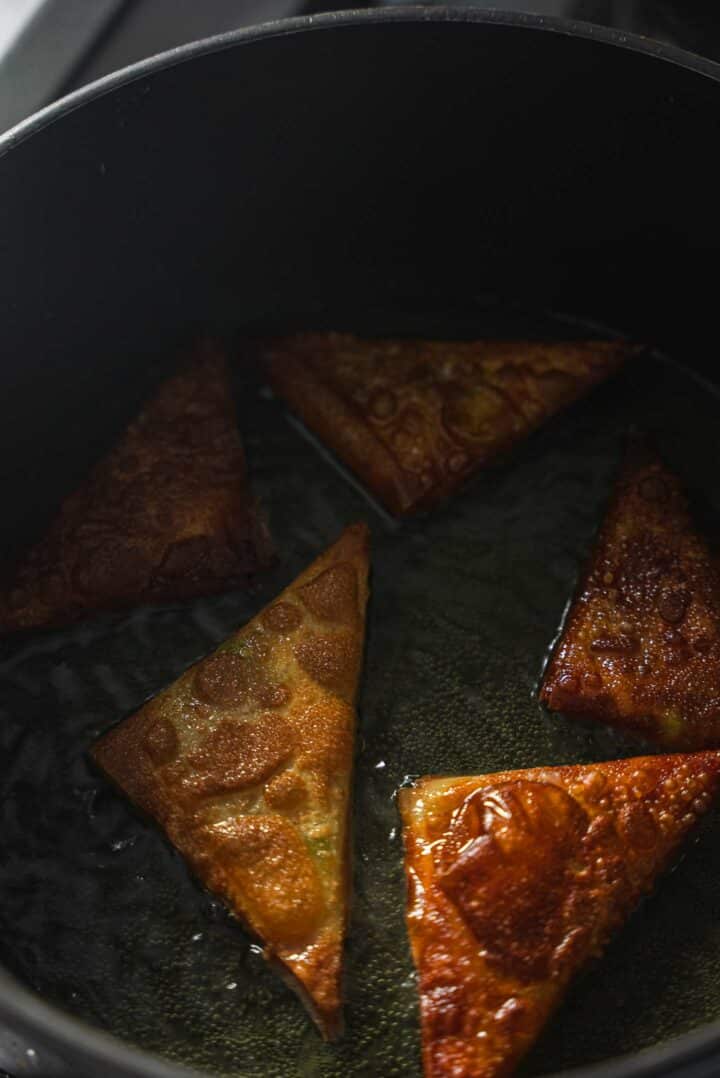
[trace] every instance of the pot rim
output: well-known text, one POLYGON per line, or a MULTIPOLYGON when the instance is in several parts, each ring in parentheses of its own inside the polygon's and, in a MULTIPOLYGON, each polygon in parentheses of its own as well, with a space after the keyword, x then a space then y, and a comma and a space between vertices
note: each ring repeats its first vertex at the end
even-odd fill
POLYGON ((411 5, 397 8, 358 9, 278 19, 204 38, 161 52, 113 72, 66 95, 21 121, 0 136, 0 158, 18 144, 75 109, 146 76, 205 55, 271 38, 368 24, 405 23, 465 23, 529 29, 595 41, 628 51, 637 52, 687 69, 720 82, 720 63, 680 47, 624 31, 562 16, 549 16, 519 12, 438 6, 411 5))

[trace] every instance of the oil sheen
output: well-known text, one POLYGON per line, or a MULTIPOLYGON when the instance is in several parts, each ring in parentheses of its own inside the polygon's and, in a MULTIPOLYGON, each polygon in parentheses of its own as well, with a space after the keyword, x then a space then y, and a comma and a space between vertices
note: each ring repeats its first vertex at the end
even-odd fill
MULTIPOLYGON (((255 488, 266 509, 282 561, 251 595, 233 593, 188 605, 97 619, 70 630, 2 644, 0 672, 2 959, 23 981, 87 1021, 168 1057, 220 1075, 271 1078, 332 1078, 356 1075, 415 1076, 420 1073, 416 985, 404 928, 402 844, 394 792, 409 777, 430 773, 461 774, 601 759, 647 751, 647 746, 597 726, 547 714, 534 699, 538 677, 608 496, 624 433, 631 424, 650 429, 689 487, 704 526, 720 534, 720 493, 715 474, 720 452, 720 402, 678 364, 648 355, 549 425, 430 516, 396 526, 374 508, 285 416, 252 376, 238 377, 238 406, 255 488), (85 752, 101 731, 131 712, 255 613, 350 522, 365 517, 372 527, 372 590, 365 671, 360 701, 354 812, 354 894, 347 954, 346 1034, 337 1045, 324 1045, 296 997, 267 966, 249 936, 193 881, 181 860, 151 823, 142 820, 93 768, 85 752)), ((680 866, 634 917, 606 956, 577 983, 526 1068, 527 1075, 545 1075, 648 1046, 720 1017, 720 819, 711 817, 680 866)))

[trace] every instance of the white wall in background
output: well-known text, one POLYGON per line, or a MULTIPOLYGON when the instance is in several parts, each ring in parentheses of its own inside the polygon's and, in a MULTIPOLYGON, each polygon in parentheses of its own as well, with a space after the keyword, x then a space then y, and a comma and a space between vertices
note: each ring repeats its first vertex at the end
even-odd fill
POLYGON ((8 4, 18 17, 22 6, 32 10, 15 32, 8 30, 12 37, 4 51, 0 47, 0 133, 53 99, 75 65, 112 16, 122 7, 124 0, 17 0, 0 0, 0 12, 3 21, 10 27, 8 4))
POLYGON ((0 0, 0 133, 55 98, 62 88, 67 88, 69 78, 77 86, 158 52, 196 39, 265 20, 294 14, 301 5, 301 0, 135 0, 131 4, 124 0, 0 0), (113 17, 117 17, 107 38, 97 38, 113 17))
POLYGON ((21 32, 29 20, 43 4, 45 0, 0 0, 0 59, 7 50, 11 44, 21 32))

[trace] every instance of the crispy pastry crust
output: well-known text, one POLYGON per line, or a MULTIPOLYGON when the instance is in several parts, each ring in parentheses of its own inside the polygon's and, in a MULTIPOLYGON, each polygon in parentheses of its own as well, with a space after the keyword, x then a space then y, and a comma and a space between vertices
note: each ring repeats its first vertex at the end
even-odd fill
POLYGON ((598 341, 559 343, 516 341, 440 342, 417 340, 365 340, 339 333, 304 333, 266 343, 263 347, 274 388, 304 421, 392 513, 400 515, 431 507, 461 486, 469 475, 507 449, 613 372, 636 349, 623 342, 598 341))
POLYGON ((704 541, 695 531, 679 480, 645 444, 638 442, 630 447, 593 553, 543 681, 540 698, 552 709, 630 728, 668 747, 697 748, 720 746, 720 583, 716 566, 704 541))
POLYGON ((165 382, 107 457, 98 463, 83 487, 66 499, 45 537, 31 550, 0 597, 0 632, 52 626, 73 622, 97 610, 121 608, 144 602, 163 602, 205 594, 248 583, 249 577, 272 560, 269 535, 249 492, 226 357, 211 342, 205 342, 186 368, 165 382))
POLYGON ((355 720, 354 704, 363 652, 368 568, 368 533, 365 525, 354 525, 252 621, 135 714, 108 732, 91 750, 97 763, 139 808, 157 821, 203 883, 227 902, 233 912, 263 941, 267 957, 278 961, 294 980, 325 1036, 333 1037, 340 1029, 342 951, 349 893, 348 820, 355 720))
POLYGON ((612 935, 674 859, 686 835, 716 796, 720 771, 720 753, 707 752, 688 755, 646 757, 594 765, 535 769, 464 778, 427 778, 399 794, 404 830, 408 887, 408 927, 414 959, 419 972, 424 1072, 427 1078, 499 1078, 511 1075, 564 995, 570 980, 591 958, 600 954, 612 935))

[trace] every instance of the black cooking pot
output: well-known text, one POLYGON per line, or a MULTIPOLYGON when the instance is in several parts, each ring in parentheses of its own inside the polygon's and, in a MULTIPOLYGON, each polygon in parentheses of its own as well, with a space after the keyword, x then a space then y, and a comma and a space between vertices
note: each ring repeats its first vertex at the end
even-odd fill
MULTIPOLYGON (((557 310, 649 340, 711 380, 716 378, 716 272, 720 238, 720 67, 672 48, 580 24, 518 15, 416 9, 298 19, 198 43, 135 66, 70 96, 0 139, 0 323, 3 333, 0 406, 0 469, 6 555, 21 548, 128 416, 151 380, 150 359, 201 324, 229 330, 265 321, 366 325, 376 310, 466 311, 502 295, 527 310, 557 310)), ((31 1073, 54 1073, 45 1052, 58 1056, 57 1074, 166 1077, 182 1071, 72 1017, 74 993, 55 990, 52 1005, 5 971, 0 974, 0 1018, 38 1052, 17 1061, 31 1073)), ((676 1038, 679 1027, 658 1029, 659 1047, 573 1072, 588 1078, 674 1075, 701 1078, 720 1071, 720 1021, 676 1038)), ((3 742, 3 773, 28 748, 3 742)), ((37 943, 40 966, 54 945, 47 933, 37 943)), ((77 938, 77 967, 81 978, 85 944, 77 938)), ((416 1073, 412 1050, 401 1073, 416 1073)), ((178 1056, 168 1036, 161 1051, 178 1056)))

